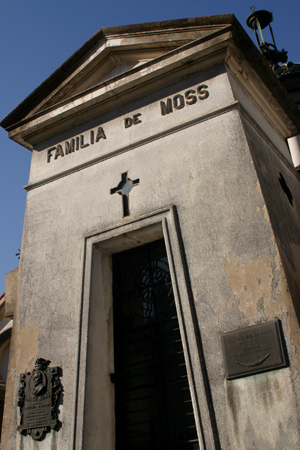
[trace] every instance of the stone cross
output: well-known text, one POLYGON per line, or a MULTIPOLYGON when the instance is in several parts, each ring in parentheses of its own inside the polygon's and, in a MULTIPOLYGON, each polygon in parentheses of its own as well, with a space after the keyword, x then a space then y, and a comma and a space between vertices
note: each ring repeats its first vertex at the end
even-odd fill
POLYGON ((120 182, 116 187, 111 189, 109 193, 113 194, 117 192, 120 195, 122 195, 123 209, 123 216, 125 217, 129 215, 130 215, 129 206, 129 194, 133 187, 139 184, 139 179, 133 180, 132 180, 127 176, 127 172, 123 173, 122 173, 120 182))

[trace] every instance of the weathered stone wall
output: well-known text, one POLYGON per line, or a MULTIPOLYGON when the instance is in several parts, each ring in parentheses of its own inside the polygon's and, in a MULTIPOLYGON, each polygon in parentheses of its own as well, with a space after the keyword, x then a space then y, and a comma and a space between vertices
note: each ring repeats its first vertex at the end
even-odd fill
POLYGON ((19 289, 19 267, 17 267, 5 275, 5 317, 13 317, 17 300, 19 289))
MULTIPOLYGON (((290 217, 297 210, 289 203, 278 180, 278 171, 284 176, 296 202, 297 178, 290 175, 290 169, 264 137, 264 132, 258 135, 243 117, 235 98, 224 66, 220 65, 192 76, 114 111, 36 145, 33 157, 28 192, 20 266, 20 302, 14 328, 14 351, 10 374, 14 385, 9 394, 9 402, 15 407, 3 436, 3 449, 73 449, 75 436, 82 433, 78 424, 83 424, 84 407, 77 410, 77 399, 108 387, 95 377, 87 377, 87 384, 78 384, 78 373, 85 370, 86 360, 79 351, 85 346, 93 353, 89 358, 98 358, 99 369, 110 366, 97 349, 102 343, 88 342, 88 320, 85 314, 100 314, 102 310, 90 304, 86 312, 82 307, 84 298, 89 298, 90 286, 86 273, 98 267, 87 251, 87 241, 93 237, 96 246, 98 234, 122 228, 124 236, 137 223, 173 206, 176 212, 177 228, 169 232, 170 255, 174 254, 175 270, 180 258, 175 243, 177 238, 181 244, 181 258, 186 259, 186 275, 175 273, 172 278, 180 286, 187 285, 185 295, 180 287, 177 296, 182 306, 182 332, 185 337, 186 356, 192 364, 189 371, 197 421, 207 448, 237 449, 261 448, 281 450, 284 445, 296 450, 299 440, 299 426, 296 412, 299 392, 299 376, 297 367, 298 329, 277 246, 283 255, 287 243, 298 245, 292 238, 294 227, 286 239, 282 237, 281 224, 272 229, 272 215, 279 218, 289 209, 290 217), (220 337, 223 333, 276 318, 281 319, 291 364, 288 368, 226 382, 220 337), (50 359, 53 366, 62 366, 64 391, 59 417, 63 428, 49 433, 43 441, 37 442, 16 432, 17 420, 16 398, 20 373, 33 370, 34 360, 39 357, 50 359), (140 179, 129 195, 130 215, 122 216, 122 198, 117 194, 111 195, 111 189, 117 186, 126 171, 131 180, 140 179), (166 106, 168 97, 172 102, 173 112, 162 114, 161 100, 166 106), (276 196, 268 194, 271 177, 276 188, 276 196), (137 120, 131 127, 124 127, 127 117, 137 120), (100 126, 105 135, 95 141, 100 126), (281 197, 279 209, 277 213, 277 197, 281 197), (86 322, 87 335, 81 334, 86 322), (201 99, 204 88, 209 94, 201 99), (69 151, 74 138, 74 152, 69 151)), ((96 422, 113 423, 105 415, 107 409, 99 404, 99 413, 88 427, 96 442, 106 430, 96 422)), ((291 250, 283 260, 296 274, 296 254, 291 250)), ((105 283, 103 273, 110 270, 108 261, 104 271, 99 271, 99 286, 105 283)), ((280 148, 285 145, 281 135, 273 129, 280 148)), ((94 315, 90 324, 94 328, 98 318, 94 315)), ((105 328, 105 320, 99 316, 99 323, 105 328)), ((167 230, 163 219, 160 228, 167 230)), ((149 232, 140 229, 141 237, 149 232)), ((77 438, 76 449, 82 448, 77 438)), ((102 291, 108 295, 107 285, 102 291)))

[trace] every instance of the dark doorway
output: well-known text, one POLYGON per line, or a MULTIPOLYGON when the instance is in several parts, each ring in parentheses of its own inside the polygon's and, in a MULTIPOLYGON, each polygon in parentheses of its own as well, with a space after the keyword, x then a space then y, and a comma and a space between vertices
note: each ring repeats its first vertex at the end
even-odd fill
POLYGON ((160 449, 195 450, 199 448, 182 344, 164 240, 113 255, 114 317, 115 371, 114 377, 116 398, 116 450, 149 450, 160 449))

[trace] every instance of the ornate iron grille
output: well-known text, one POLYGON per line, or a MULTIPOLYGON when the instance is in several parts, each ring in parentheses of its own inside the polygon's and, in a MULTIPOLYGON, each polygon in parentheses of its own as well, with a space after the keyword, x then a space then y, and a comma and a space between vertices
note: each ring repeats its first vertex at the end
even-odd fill
POLYGON ((163 240, 117 254, 113 256, 114 282, 114 327, 115 361, 116 415, 116 449, 121 450, 150 450, 160 449, 195 450, 199 449, 183 351, 165 247, 163 240))

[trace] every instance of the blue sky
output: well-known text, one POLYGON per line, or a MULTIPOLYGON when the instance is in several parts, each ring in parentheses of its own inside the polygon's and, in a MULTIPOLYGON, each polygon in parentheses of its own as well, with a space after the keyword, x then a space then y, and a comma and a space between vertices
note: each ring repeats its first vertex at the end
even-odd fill
MULTIPOLYGON (((250 6, 255 5, 256 10, 265 9, 273 12, 274 18, 272 25, 278 49, 289 50, 289 61, 300 62, 299 34, 300 0, 277 1, 231 0, 212 0, 204 2, 200 0, 107 0, 52 0, 48 2, 41 0, 2 0, 0 20, 0 52, 1 56, 0 83, 1 96, 0 121, 100 28, 104 27, 199 16, 233 13, 254 40, 254 35, 245 24, 247 16, 251 13, 250 6)), ((4 291, 4 275, 18 265, 18 259, 15 255, 21 247, 22 231, 26 197, 26 191, 22 188, 28 182, 31 152, 8 139, 7 132, 1 128, 0 135, 1 168, 0 185, 0 204, 1 210, 0 233, 0 296, 4 291)))

